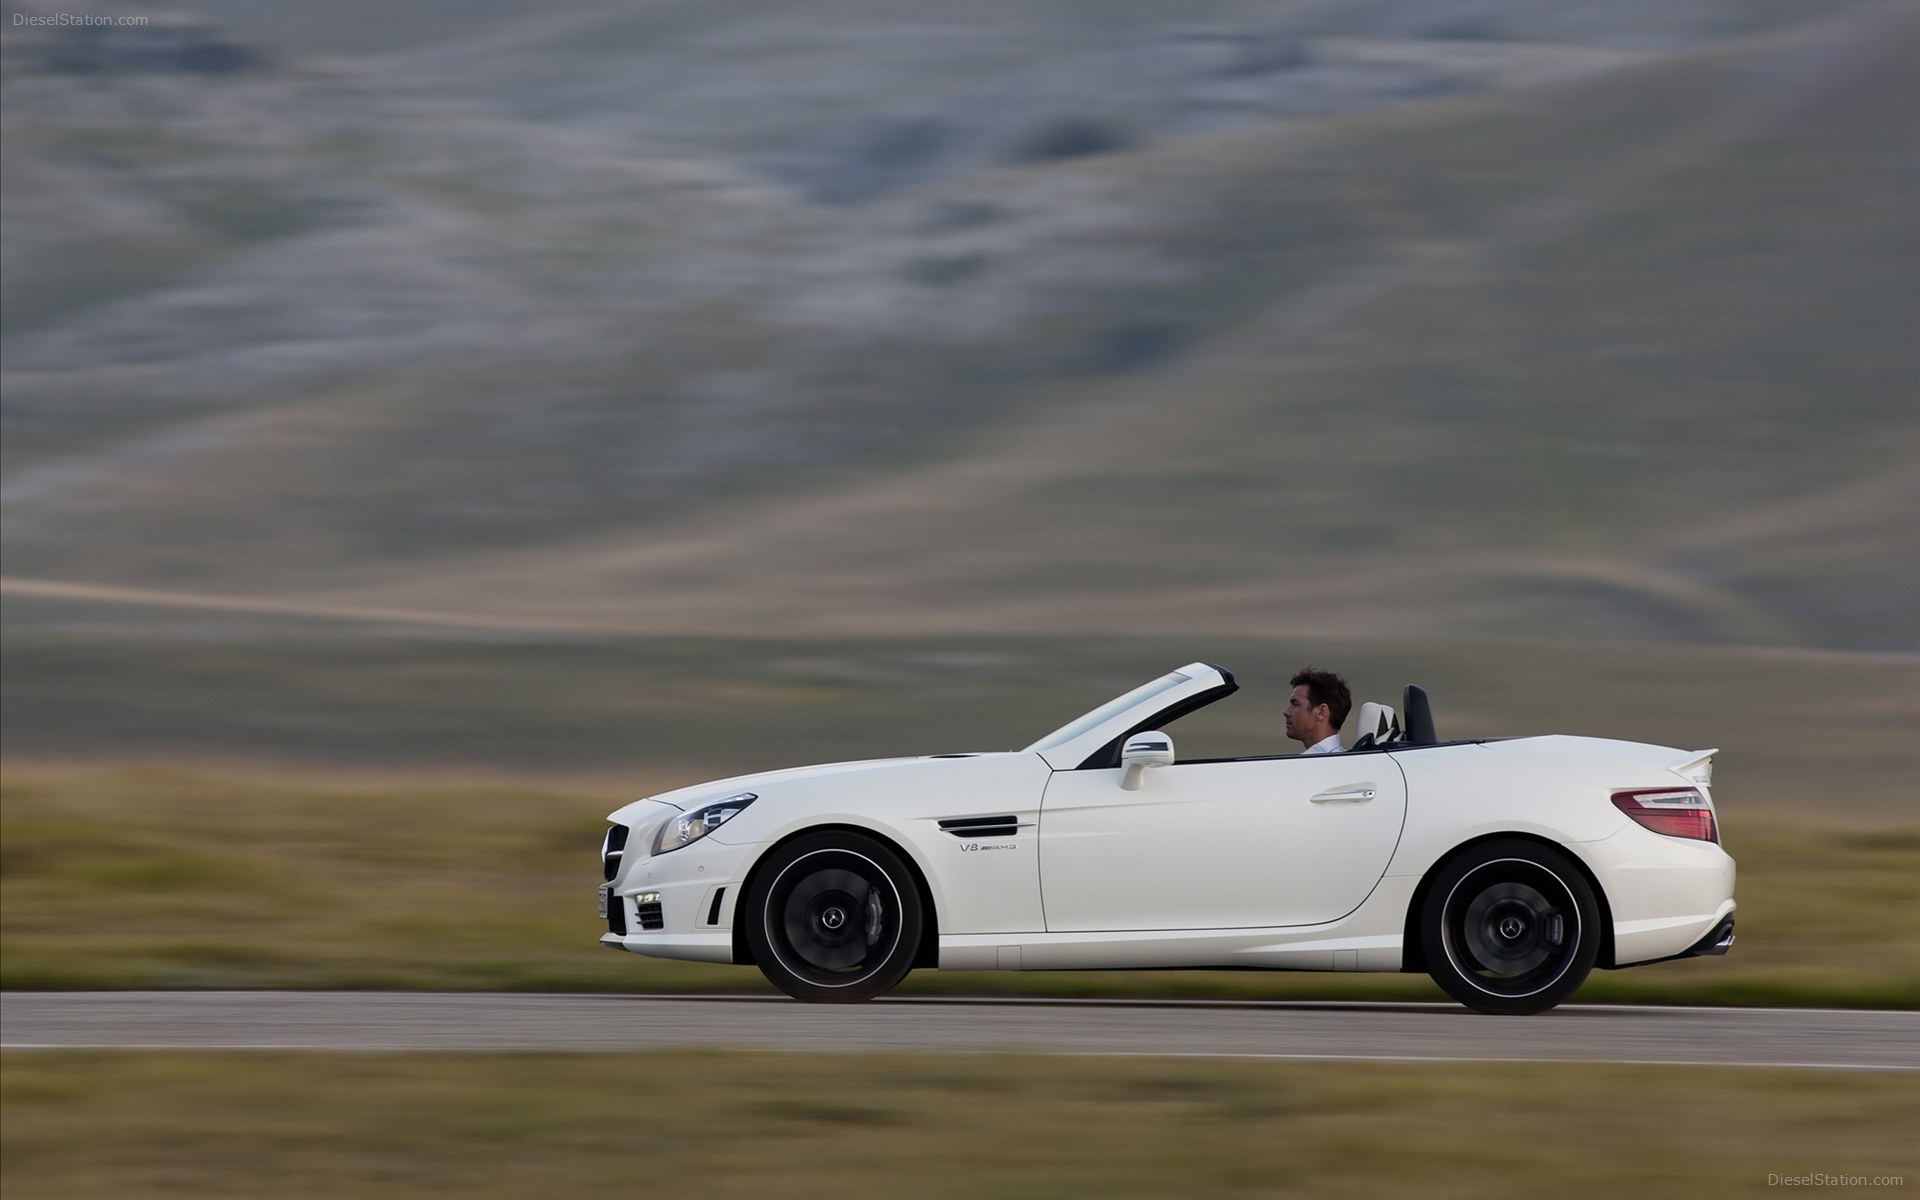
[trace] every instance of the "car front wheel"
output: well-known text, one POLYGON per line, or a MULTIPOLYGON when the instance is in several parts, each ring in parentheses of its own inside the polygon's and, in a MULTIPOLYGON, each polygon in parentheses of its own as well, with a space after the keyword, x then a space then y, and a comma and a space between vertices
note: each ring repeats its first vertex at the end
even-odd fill
POLYGON ((756 964, 774 986, 796 999, 820 1002, 861 1002, 890 990, 908 974, 915 957, 923 925, 922 905, 910 871, 894 851, 873 838, 853 833, 832 832, 804 836, 775 850, 756 876, 748 894, 747 937, 756 964))
POLYGON ((1548 1010, 1570 996, 1584 981, 1595 963, 1600 939, 1599 908, 1587 879, 1563 853, 1531 841, 1503 840, 1476 845, 1446 864, 1435 878, 1424 902, 1421 924, 1422 942, 1430 975, 1452 998, 1480 1013, 1525 1015, 1548 1010))

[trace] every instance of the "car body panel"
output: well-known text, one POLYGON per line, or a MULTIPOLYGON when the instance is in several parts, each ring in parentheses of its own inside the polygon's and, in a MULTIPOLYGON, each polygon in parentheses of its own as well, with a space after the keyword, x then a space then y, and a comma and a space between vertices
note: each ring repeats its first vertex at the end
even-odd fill
POLYGON ((1040 823, 1042 890, 1049 932, 1245 928, 1321 924, 1345 916, 1359 906, 1385 872, 1401 832, 1407 792, 1399 769, 1388 754, 1308 756, 1183 764, 1145 772, 1138 791, 1123 790, 1118 768, 1057 772, 1047 786, 1040 823))
MULTIPOLYGON (((635 859, 632 876, 623 875, 619 888, 631 894, 688 874, 686 864, 696 864, 695 881, 704 886, 735 884, 722 906, 736 903, 751 864, 772 846, 796 834, 824 826, 858 829, 880 836, 900 848, 922 873, 944 933, 1037 932, 1043 930, 1035 832, 1041 795, 1051 771, 1037 754, 1010 752, 857 762, 803 771, 743 776, 666 795, 663 799, 691 807, 759 789, 749 808, 701 841, 663 855, 635 859), (942 831, 939 821, 986 816, 1012 818, 1017 832, 1010 838, 964 838, 942 831)), ((615 814, 651 814, 630 806, 615 814)))

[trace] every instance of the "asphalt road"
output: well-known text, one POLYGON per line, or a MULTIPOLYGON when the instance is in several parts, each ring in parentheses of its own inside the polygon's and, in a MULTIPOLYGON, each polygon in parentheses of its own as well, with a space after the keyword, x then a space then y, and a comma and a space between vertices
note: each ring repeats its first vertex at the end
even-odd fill
POLYGON ((1411 1061, 1586 1061, 1920 1071, 1920 1013, 1834 1010, 1567 1006, 1537 1017, 1486 1017, 1446 1004, 989 1000, 897 998, 856 1006, 812 1005, 774 998, 422 993, 181 992, 55 993, 14 992, 0 995, 0 1049, 105 1048, 614 1051, 697 1046, 794 1051, 1042 1052, 1059 1054, 1411 1061))

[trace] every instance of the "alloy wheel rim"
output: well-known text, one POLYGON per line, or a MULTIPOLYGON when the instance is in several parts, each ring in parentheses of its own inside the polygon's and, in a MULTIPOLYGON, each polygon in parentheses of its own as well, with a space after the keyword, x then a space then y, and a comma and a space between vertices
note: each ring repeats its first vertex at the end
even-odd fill
POLYGON ((1557 875, 1540 864, 1515 859, 1481 865, 1456 884, 1444 908, 1442 936, 1448 958, 1458 974, 1479 991, 1506 998, 1521 998, 1539 993, 1561 979, 1574 962, 1580 942, 1580 915, 1573 893, 1557 875))
POLYGON ((884 871, 863 856, 848 851, 818 852, 787 866, 770 891, 765 920, 774 952, 793 975, 821 987, 845 987, 858 983, 888 962, 900 938, 899 902, 893 884, 884 871))

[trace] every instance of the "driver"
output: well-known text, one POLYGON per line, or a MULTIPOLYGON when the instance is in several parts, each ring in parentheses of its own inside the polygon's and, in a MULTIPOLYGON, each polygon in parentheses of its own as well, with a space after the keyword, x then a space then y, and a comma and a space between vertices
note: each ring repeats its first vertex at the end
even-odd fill
POLYGON ((1338 732, 1352 707, 1350 688, 1346 680, 1337 674, 1309 666, 1302 669, 1291 678, 1292 694, 1284 714, 1285 731, 1288 737, 1303 744, 1303 755, 1339 753, 1344 751, 1338 732))

